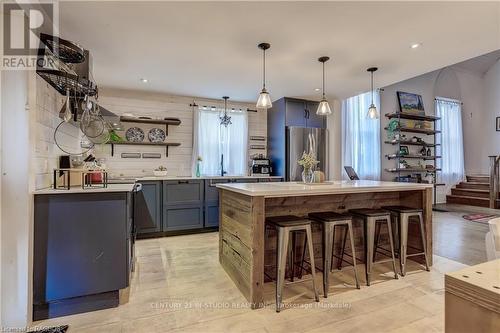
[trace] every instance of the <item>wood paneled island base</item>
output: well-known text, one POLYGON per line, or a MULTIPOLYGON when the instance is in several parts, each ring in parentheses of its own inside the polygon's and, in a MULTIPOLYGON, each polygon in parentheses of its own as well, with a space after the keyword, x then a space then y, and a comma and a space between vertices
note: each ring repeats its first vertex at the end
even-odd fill
MULTIPOLYGON (((340 181, 326 184, 310 185, 290 183, 218 184, 220 195, 219 262, 254 309, 265 306, 263 287, 266 280, 264 270, 268 276, 274 276, 276 239, 274 231, 268 231, 265 239, 265 218, 270 216, 287 215, 307 216, 310 212, 333 211, 341 213, 356 208, 378 208, 391 205, 402 205, 415 208, 422 208, 424 217, 427 253, 432 254, 432 184, 413 184, 371 181, 340 181)), ((418 223, 410 223, 408 242, 409 253, 422 251, 418 223)), ((321 230, 319 225, 313 224, 313 236, 316 267, 323 268, 322 260, 321 230)), ((354 234, 357 257, 364 258, 364 251, 361 221, 354 220, 354 234)), ((338 253, 342 244, 343 232, 337 232, 334 241, 334 248, 338 253)), ((384 247, 387 231, 382 229, 379 244, 384 247)), ((413 260, 420 260, 423 264, 423 257, 412 257, 413 260)), ((347 245, 346 253, 351 253, 347 245)), ((303 241, 297 241, 302 247, 303 241)))

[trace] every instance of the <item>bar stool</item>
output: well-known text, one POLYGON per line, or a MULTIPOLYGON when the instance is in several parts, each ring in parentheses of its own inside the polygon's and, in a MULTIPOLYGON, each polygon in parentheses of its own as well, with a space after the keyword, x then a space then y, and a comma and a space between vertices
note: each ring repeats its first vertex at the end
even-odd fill
POLYGON ((399 238, 399 258, 401 271, 401 275, 405 277, 406 271, 406 261, 408 257, 424 255, 425 261, 425 267, 427 271, 429 271, 429 267, 424 228, 423 215, 423 210, 421 209, 402 206, 385 206, 384 209, 389 210, 398 229, 399 238), (408 242, 408 229, 411 216, 412 217, 418 217, 419 221, 421 240, 422 240, 423 252, 413 253, 409 255, 407 254, 408 242))
MULTIPOLYGON (((346 228, 346 234, 349 233, 350 243, 353 261, 354 275, 355 273, 356 289, 360 288, 356 266, 355 250, 352 226, 352 215, 340 214, 333 212, 317 212, 308 214, 309 218, 314 221, 318 222, 322 224, 323 248, 323 283, 324 297, 328 298, 329 282, 329 274, 331 270, 332 262, 332 258, 335 257, 342 261, 344 259, 333 254, 333 248, 335 237, 335 227, 340 226, 346 228)), ((343 247, 342 252, 344 252, 345 246, 346 235, 344 235, 343 247)))
MULTIPOLYGON (((282 307, 282 296, 285 277, 287 256, 289 245, 289 239, 290 233, 301 232, 306 232, 307 245, 310 259, 311 262, 312 284, 315 296, 315 301, 319 303, 319 297, 315 282, 316 275, 315 273, 314 256, 311 226, 311 221, 307 219, 291 215, 284 216, 266 217, 266 222, 277 230, 277 256, 276 279, 276 312, 280 312, 282 307)), ((294 266, 292 258, 292 275, 293 277, 294 266)), ((303 282, 307 280, 302 280, 299 282, 303 282)))
POLYGON ((364 220, 365 256, 366 278, 367 286, 370 286, 370 277, 373 265, 376 264, 392 261, 395 279, 398 279, 398 274, 396 268, 396 264, 394 251, 394 247, 391 224, 391 217, 390 212, 382 209, 353 209, 348 212, 364 220), (375 234, 375 230, 377 223, 385 223, 387 224, 390 243, 392 259, 382 260, 374 262, 374 254, 375 246, 374 242, 375 234))

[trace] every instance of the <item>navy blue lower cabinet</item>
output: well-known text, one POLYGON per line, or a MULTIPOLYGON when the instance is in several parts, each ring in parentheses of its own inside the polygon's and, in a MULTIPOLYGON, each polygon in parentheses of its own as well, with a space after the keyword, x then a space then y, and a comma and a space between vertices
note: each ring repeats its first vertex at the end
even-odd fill
POLYGON ((164 207, 163 224, 163 231, 169 232, 170 231, 177 231, 195 229, 203 228, 204 224, 203 213, 203 205, 196 206, 186 205, 176 205, 174 206, 168 206, 164 207))
POLYGON ((129 227, 130 202, 131 196, 127 193, 106 193, 83 193, 35 195, 34 204, 33 294, 33 319, 38 320, 117 306, 119 301, 119 290, 126 288, 129 284, 130 265, 131 257, 129 227))
POLYGON ((187 180, 171 180, 163 182, 163 205, 162 230, 165 232, 180 231, 194 229, 200 229, 204 227, 204 181, 197 179, 191 179, 187 180))
POLYGON ((135 194, 135 224, 138 235, 143 234, 161 232, 162 228, 162 183, 161 181, 148 181, 139 183, 142 184, 142 191, 135 194))
POLYGON ((219 191, 216 185, 223 183, 227 183, 230 181, 227 179, 206 179, 205 182, 205 215, 204 219, 205 221, 204 226, 208 228, 217 227, 219 226, 219 191))

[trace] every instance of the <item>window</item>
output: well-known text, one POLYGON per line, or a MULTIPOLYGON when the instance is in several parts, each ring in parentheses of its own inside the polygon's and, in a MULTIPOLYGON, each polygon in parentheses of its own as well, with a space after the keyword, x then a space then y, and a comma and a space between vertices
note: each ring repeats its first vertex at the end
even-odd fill
POLYGON ((220 125, 220 121, 219 117, 223 114, 223 109, 218 109, 214 110, 206 107, 201 107, 194 111, 193 134, 193 175, 196 171, 196 161, 199 155, 202 159, 200 169, 201 175, 206 176, 221 175, 221 162, 223 157, 224 171, 229 175, 247 175, 247 162, 248 122, 247 113, 244 111, 231 111, 229 114, 232 123, 228 126, 220 125))
POLYGON ((438 97, 435 102, 436 112, 436 116, 442 118, 436 124, 436 129, 442 131, 437 137, 436 143, 440 144, 436 149, 437 156, 442 156, 437 161, 437 165, 441 170, 438 174, 439 182, 446 184, 445 189, 447 194, 451 187, 465 178, 462 127, 461 102, 459 101, 438 97))
MULTIPOLYGON (((352 166, 358 175, 360 179, 367 179, 376 180, 380 179, 381 168, 380 147, 380 119, 371 119, 367 117, 368 109, 371 103, 371 91, 342 101, 342 166, 352 166)), ((374 102, 380 114, 380 97, 378 92, 374 94, 374 102)), ((348 180, 347 175, 343 172, 343 177, 348 180)))

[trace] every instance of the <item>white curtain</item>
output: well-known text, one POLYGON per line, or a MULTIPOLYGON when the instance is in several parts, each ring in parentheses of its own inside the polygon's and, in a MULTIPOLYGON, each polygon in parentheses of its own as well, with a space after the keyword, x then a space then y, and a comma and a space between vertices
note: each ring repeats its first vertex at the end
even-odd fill
MULTIPOLYGON (((358 175, 360 179, 379 180, 381 172, 380 125, 380 119, 370 119, 367 115, 368 109, 371 103, 371 92, 367 92, 347 99, 342 101, 342 167, 347 166, 352 166, 358 175)), ((374 102, 380 115, 380 97, 378 92, 374 92, 374 102)), ((343 178, 348 179, 344 170, 342 170, 343 178)))
POLYGON ((447 194, 451 187, 465 178, 462 125, 461 102, 442 98, 436 98, 435 106, 436 108, 436 116, 442 118, 436 124, 436 129, 442 131, 437 136, 436 142, 440 144, 436 149, 437 156, 442 156, 437 161, 438 166, 441 170, 438 174, 438 182, 446 184, 445 189, 447 194))
POLYGON ((196 162, 199 155, 202 159, 201 166, 201 175, 206 176, 211 176, 220 175, 221 171, 221 162, 222 154, 224 157, 224 170, 229 175, 247 175, 248 122, 247 111, 229 111, 228 114, 231 118, 231 124, 227 126, 221 125, 219 117, 223 114, 223 108, 218 108, 214 110, 209 107, 200 107, 194 110, 193 125, 193 167, 192 171, 194 176, 196 169, 196 162))

